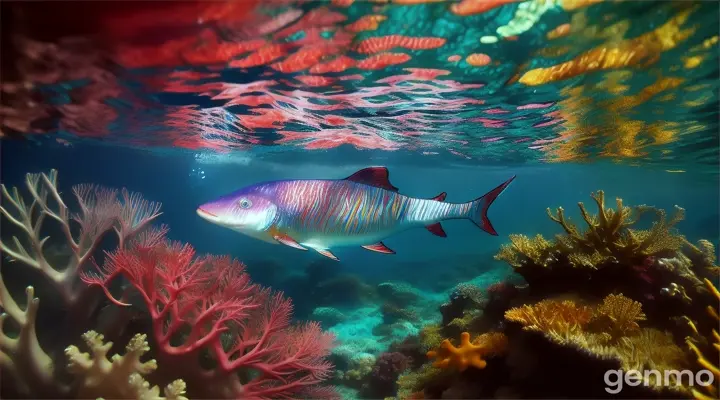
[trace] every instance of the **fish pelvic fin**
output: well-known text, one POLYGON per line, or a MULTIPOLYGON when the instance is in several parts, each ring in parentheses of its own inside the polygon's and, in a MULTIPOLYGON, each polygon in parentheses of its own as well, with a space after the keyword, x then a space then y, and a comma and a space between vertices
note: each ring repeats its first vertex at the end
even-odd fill
POLYGON ((298 242, 288 235, 280 233, 274 233, 273 238, 278 242, 287 246, 302 250, 307 250, 307 248, 299 244, 298 242))
POLYGON ((395 254, 395 251, 387 247, 384 243, 380 242, 370 245, 366 245, 360 246, 368 250, 381 253, 388 254, 395 254))
POLYGON ((431 225, 426 226, 426 229, 433 234, 440 237, 447 237, 446 233, 439 222, 431 225))
POLYGON ((512 176, 512 177, 487 193, 471 202, 470 203, 470 208, 466 217, 474 222, 478 227, 491 235, 496 236, 498 235, 487 215, 488 209, 494 201, 507 187, 515 178, 517 176, 512 176))
POLYGON ((329 249, 315 249, 318 253, 333 260, 338 261, 339 261, 339 258, 332 253, 329 249))

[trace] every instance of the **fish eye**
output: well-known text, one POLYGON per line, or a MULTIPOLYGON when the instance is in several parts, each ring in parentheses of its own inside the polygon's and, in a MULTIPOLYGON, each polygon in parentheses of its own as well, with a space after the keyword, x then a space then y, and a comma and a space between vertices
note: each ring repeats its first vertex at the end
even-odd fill
POLYGON ((250 208, 252 206, 252 202, 248 199, 244 198, 238 201, 239 206, 244 209, 250 208))

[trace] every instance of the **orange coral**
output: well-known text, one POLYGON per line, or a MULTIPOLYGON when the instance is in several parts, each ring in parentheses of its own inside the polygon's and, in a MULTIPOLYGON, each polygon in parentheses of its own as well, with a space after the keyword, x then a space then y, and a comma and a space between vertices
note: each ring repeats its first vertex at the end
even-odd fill
POLYGON ((505 318, 510 321, 521 323, 525 330, 532 330, 544 332, 555 331, 566 332, 570 332, 581 329, 585 325, 592 319, 593 313, 590 307, 575 304, 575 302, 568 300, 562 302, 551 300, 544 300, 532 305, 526 305, 520 308, 512 308, 505 313, 505 318))
POLYGON ((610 320, 611 324, 611 332, 621 336, 628 336, 630 333, 638 331, 640 328, 637 321, 642 321, 646 319, 646 315, 642 312, 642 304, 627 297, 621 294, 611 294, 604 298, 603 303, 596 308, 596 318, 606 318, 610 320))
POLYGON ((507 346, 507 337, 501 333, 488 333, 478 336, 474 341, 474 343, 470 341, 470 334, 467 332, 462 332, 460 339, 460 347, 455 347, 447 338, 443 341, 438 349, 427 353, 428 358, 438 358, 433 363, 433 367, 442 368, 456 367, 461 372, 472 366, 479 369, 483 369, 488 364, 483 358, 484 356, 498 354, 504 352, 507 346))

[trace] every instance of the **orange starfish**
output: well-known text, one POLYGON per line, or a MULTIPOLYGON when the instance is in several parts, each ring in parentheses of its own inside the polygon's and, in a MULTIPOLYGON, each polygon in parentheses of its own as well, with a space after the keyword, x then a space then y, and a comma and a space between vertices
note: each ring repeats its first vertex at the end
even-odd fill
POLYGON ((502 333, 494 333, 484 334, 475 339, 476 345, 470 341, 470 334, 462 331, 460 339, 460 346, 456 347, 447 339, 444 340, 436 351, 429 351, 426 355, 430 358, 438 358, 433 362, 433 366, 439 368, 447 368, 451 366, 457 367, 460 372, 464 371, 470 366, 480 369, 484 369, 487 363, 483 358, 484 356, 501 352, 505 349, 507 342, 507 338, 502 333))

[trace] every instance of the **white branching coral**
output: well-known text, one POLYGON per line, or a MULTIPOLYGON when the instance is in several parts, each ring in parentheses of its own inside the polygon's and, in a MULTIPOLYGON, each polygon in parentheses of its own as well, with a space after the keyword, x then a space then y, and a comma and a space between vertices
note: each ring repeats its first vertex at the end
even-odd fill
MULTIPOLYGON (((66 387, 56 385, 53 381, 52 359, 40 346, 36 333, 36 318, 40 300, 34 296, 34 288, 30 285, 26 290, 26 305, 24 310, 14 301, 6 301, 10 294, 6 291, 0 289, 0 300, 4 310, 0 318, 0 366, 4 372, 8 373, 18 385, 18 389, 27 393, 33 392, 43 394, 51 392, 63 392, 66 387), (5 334, 5 322, 10 318, 20 326, 20 333, 14 337, 5 334), (26 377, 33 377, 34 380, 30 381, 26 377), (29 383, 34 386, 32 392, 29 383)), ((0 277, 0 288, 4 288, 1 275, 0 277)))
MULTIPOLYGON (((138 194, 122 189, 120 197, 117 190, 91 184, 77 185, 71 188, 79 206, 77 213, 71 213, 57 189, 57 171, 53 169, 48 173, 26 173, 25 184, 29 196, 23 197, 17 187, 8 188, 0 184, 3 203, 0 207, 0 214, 7 223, 3 225, 4 233, 10 231, 18 234, 10 240, 0 240, 0 249, 3 253, 2 268, 26 267, 36 270, 51 284, 47 289, 56 292, 62 302, 62 309, 67 310, 67 319, 74 322, 69 326, 78 326, 78 322, 87 321, 100 299, 97 293, 80 281, 78 274, 89 261, 105 234, 115 230, 120 248, 160 214, 160 203, 146 201, 138 194), (49 257, 43 248, 51 237, 43 237, 44 225, 48 220, 55 220, 62 233, 59 238, 70 256, 61 262, 56 257, 49 257), (73 229, 72 220, 80 229, 73 229)), ((14 377, 12 383, 16 389, 31 397, 62 397, 68 388, 53 378, 52 359, 40 346, 35 328, 35 320, 40 299, 34 298, 34 286, 26 286, 27 301, 24 309, 13 296, 0 275, 0 303, 3 313, 0 317, 0 369, 14 377), (11 334, 10 324, 20 328, 11 334)), ((80 326, 80 332, 89 327, 80 326)))
POLYGON ((141 361, 141 357, 150 349, 145 334, 137 334, 129 341, 124 355, 115 354, 109 361, 107 356, 114 343, 110 342, 104 343, 104 336, 94 331, 87 331, 82 337, 91 353, 83 353, 75 346, 66 347, 65 353, 69 360, 68 367, 70 371, 80 377, 79 390, 77 394, 78 398, 109 398, 151 400, 188 400, 185 396, 185 383, 181 380, 177 380, 166 386, 164 390, 165 397, 160 397, 160 389, 156 386, 152 386, 142 377, 154 371, 157 367, 156 360, 141 361))

